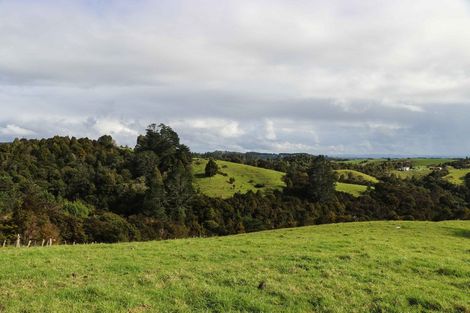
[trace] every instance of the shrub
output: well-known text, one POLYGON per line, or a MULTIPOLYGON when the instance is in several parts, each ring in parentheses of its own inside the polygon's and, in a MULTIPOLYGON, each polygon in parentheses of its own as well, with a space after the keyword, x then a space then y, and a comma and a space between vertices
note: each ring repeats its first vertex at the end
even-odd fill
POLYGON ((140 240, 140 235, 137 229, 132 225, 128 223, 125 219, 118 215, 110 212, 105 212, 88 218, 85 223, 85 229, 88 236, 92 241, 111 243, 118 242, 125 242, 133 240, 140 240))
POLYGON ((205 171, 205 176, 207 177, 211 177, 216 175, 218 171, 218 166, 217 164, 213 159, 209 159, 208 163, 206 164, 205 171))

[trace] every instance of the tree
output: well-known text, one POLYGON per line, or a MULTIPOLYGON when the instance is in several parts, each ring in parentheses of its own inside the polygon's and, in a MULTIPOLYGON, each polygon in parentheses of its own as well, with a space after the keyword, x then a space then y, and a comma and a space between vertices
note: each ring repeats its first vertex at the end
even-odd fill
POLYGON ((145 135, 140 135, 137 140, 137 144, 134 150, 138 153, 146 151, 153 151, 158 157, 159 162, 158 166, 162 174, 172 169, 171 168, 176 167, 178 162, 182 161, 185 166, 191 163, 190 149, 187 146, 180 144, 180 140, 178 134, 170 127, 163 124, 156 126, 156 124, 152 124, 147 127, 145 135))
POLYGON ((164 202, 165 200, 165 189, 163 179, 161 174, 157 167, 156 167, 153 172, 147 179, 146 183, 148 187, 145 196, 143 205, 145 214, 151 216, 155 217, 161 220, 165 220, 166 218, 164 202))
POLYGON ((186 216, 186 211, 190 205, 194 190, 192 186, 192 176, 190 168, 185 167, 180 160, 177 165, 169 174, 166 184, 166 197, 167 205, 170 211, 169 215, 173 221, 180 224, 184 223, 186 216))
POLYGON ((211 177, 216 175, 219 169, 217 163, 211 158, 206 165, 205 170, 205 176, 207 177, 211 177))
POLYGON ((308 176, 308 182, 307 187, 306 194, 310 200, 315 201, 324 201, 332 199, 335 193, 335 175, 331 165, 329 161, 323 156, 318 156, 312 163, 307 172, 308 176))
POLYGON ((88 218, 85 223, 85 229, 87 234, 92 241, 112 243, 117 242, 125 242, 133 240, 138 240, 140 237, 140 233, 134 226, 130 224, 122 217, 116 214, 109 212, 105 212, 88 218))

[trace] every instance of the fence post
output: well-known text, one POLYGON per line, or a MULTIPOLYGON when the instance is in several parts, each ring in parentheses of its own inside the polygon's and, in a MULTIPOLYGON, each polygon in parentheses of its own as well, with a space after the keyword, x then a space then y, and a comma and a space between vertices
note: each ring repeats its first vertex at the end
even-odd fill
POLYGON ((3 247, 6 247, 6 238, 3 242, 3 247))
POLYGON ((17 248, 21 246, 21 238, 19 233, 17 236, 16 242, 16 246, 17 248))
POLYGON ((45 239, 42 239, 41 247, 42 245, 42 248, 45 244, 45 239))
POLYGON ((30 240, 29 239, 27 247, 29 247, 27 248, 31 247, 31 245, 32 241, 30 240))

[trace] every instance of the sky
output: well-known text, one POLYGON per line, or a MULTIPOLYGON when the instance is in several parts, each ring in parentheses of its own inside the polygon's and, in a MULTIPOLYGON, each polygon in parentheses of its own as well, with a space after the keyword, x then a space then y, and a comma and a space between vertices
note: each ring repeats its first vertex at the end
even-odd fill
POLYGON ((470 4, 468 0, 361 1, 245 0, 92 1, 0 0, 0 142, 11 141, 15 138, 40 138, 61 135, 96 138, 109 133, 121 145, 134 146, 138 135, 151 123, 165 123, 176 130, 184 143, 197 152, 219 150, 277 152, 303 152, 333 155, 369 155, 373 154, 470 156, 470 4))

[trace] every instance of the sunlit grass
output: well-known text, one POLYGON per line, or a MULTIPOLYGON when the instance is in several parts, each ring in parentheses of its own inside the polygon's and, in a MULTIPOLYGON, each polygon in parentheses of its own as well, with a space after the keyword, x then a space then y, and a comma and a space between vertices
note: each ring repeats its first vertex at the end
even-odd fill
POLYGON ((325 225, 263 232, 236 236, 107 245, 56 246, 45 248, 0 248, 0 312, 275 312, 469 312, 470 306, 470 221, 452 221, 448 222, 371 222, 325 225))
POLYGON ((245 193, 249 191, 262 191, 276 189, 282 189, 285 185, 282 178, 285 174, 277 171, 236 163, 217 160, 216 162, 219 167, 219 171, 227 175, 218 174, 212 177, 204 177, 204 171, 207 160, 203 159, 193 159, 193 165, 194 185, 197 190, 211 197, 228 198, 232 197, 236 192, 245 193), (235 179, 233 183, 229 181, 231 177, 235 179))

